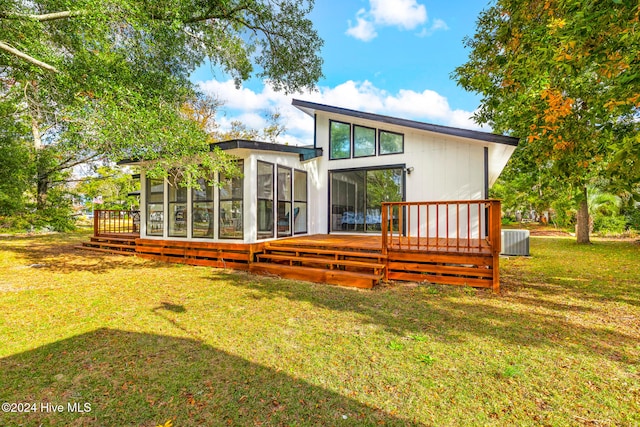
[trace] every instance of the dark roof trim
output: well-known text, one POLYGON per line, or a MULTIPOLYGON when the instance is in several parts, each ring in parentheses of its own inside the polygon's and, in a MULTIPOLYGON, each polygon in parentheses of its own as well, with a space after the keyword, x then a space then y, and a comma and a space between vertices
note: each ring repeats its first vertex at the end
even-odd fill
POLYGON ((457 128, 432 124, 382 115, 326 105, 297 99, 292 99, 292 105, 298 108, 307 114, 313 117, 315 111, 321 111, 369 120, 421 130, 472 139, 515 146, 520 142, 518 138, 478 131, 457 128))
POLYGON ((231 140, 229 141, 219 142, 210 144, 210 148, 218 147, 223 150, 239 149, 243 149, 267 151, 287 153, 294 153, 299 154, 301 161, 309 160, 318 157, 322 157, 322 149, 318 148, 308 147, 293 146, 281 144, 256 141, 240 140, 231 140))
MULTIPOLYGON (((214 147, 218 147, 223 150, 239 149, 243 149, 267 151, 299 154, 301 162, 322 156, 323 150, 319 148, 294 146, 256 141, 242 140, 230 140, 228 141, 218 142, 210 144, 210 150, 214 150, 214 147)), ((143 160, 135 159, 127 159, 117 162, 118 165, 122 165, 138 163, 143 160)))

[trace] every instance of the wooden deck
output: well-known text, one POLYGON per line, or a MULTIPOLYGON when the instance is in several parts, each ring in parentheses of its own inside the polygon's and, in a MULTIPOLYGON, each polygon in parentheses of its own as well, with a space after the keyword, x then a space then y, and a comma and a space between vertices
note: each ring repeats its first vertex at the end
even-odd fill
MULTIPOLYGON (((161 261, 246 270, 257 274, 272 275, 293 279, 370 289, 382 281, 392 280, 459 285, 487 288, 499 293, 499 261, 500 243, 499 202, 489 201, 474 202, 483 216, 478 215, 477 230, 474 235, 468 201, 460 202, 436 202, 446 204, 446 238, 441 235, 440 228, 422 233, 411 222, 411 214, 406 220, 394 223, 386 219, 388 227, 383 227, 382 234, 374 235, 352 234, 322 234, 299 236, 250 244, 218 242, 158 240, 140 238, 134 227, 121 227, 121 233, 99 227, 100 233, 83 245, 84 249, 138 256, 161 261), (460 218, 449 219, 450 204, 469 218, 466 224, 460 225, 460 218), (452 234, 449 224, 450 220, 457 227, 452 234)), ((410 212, 412 204, 387 204, 388 211, 382 217, 393 218, 403 208, 410 212)))

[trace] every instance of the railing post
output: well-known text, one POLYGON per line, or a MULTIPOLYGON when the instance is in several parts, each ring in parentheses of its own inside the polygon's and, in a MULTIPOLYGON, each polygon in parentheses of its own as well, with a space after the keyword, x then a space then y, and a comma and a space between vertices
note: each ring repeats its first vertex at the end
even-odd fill
POLYGON ((498 199, 489 201, 490 205, 489 233, 493 262, 493 280, 492 289, 494 293, 500 293, 500 281, 499 260, 501 249, 501 203, 498 199))
POLYGON ((94 214, 93 221, 94 222, 93 227, 94 233, 94 237, 98 237, 100 236, 99 227, 99 218, 101 211, 99 210, 94 210, 94 214))
POLYGON ((381 250, 383 255, 387 255, 387 250, 388 252, 387 246, 388 246, 387 242, 388 224, 387 225, 388 219, 388 213, 389 205, 386 203, 382 203, 382 228, 381 232, 382 236, 382 246, 381 250))

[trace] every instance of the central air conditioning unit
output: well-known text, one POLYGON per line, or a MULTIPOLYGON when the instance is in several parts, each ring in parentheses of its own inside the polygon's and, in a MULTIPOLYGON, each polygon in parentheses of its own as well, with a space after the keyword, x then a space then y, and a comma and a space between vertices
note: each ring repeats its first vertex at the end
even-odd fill
POLYGON ((530 235, 529 230, 516 230, 508 229, 506 230, 502 230, 501 235, 501 255, 526 256, 530 256, 530 248, 529 239, 530 235))

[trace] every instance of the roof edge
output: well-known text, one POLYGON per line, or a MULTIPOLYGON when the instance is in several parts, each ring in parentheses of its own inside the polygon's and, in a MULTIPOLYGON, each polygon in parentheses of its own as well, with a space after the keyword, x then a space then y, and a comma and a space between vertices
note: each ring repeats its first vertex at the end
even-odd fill
POLYGON ((337 114, 369 120, 421 130, 489 142, 515 146, 519 145, 519 138, 475 130, 471 130, 433 124, 372 113, 365 112, 302 100, 293 98, 292 105, 309 115, 313 116, 313 111, 317 110, 337 114))

